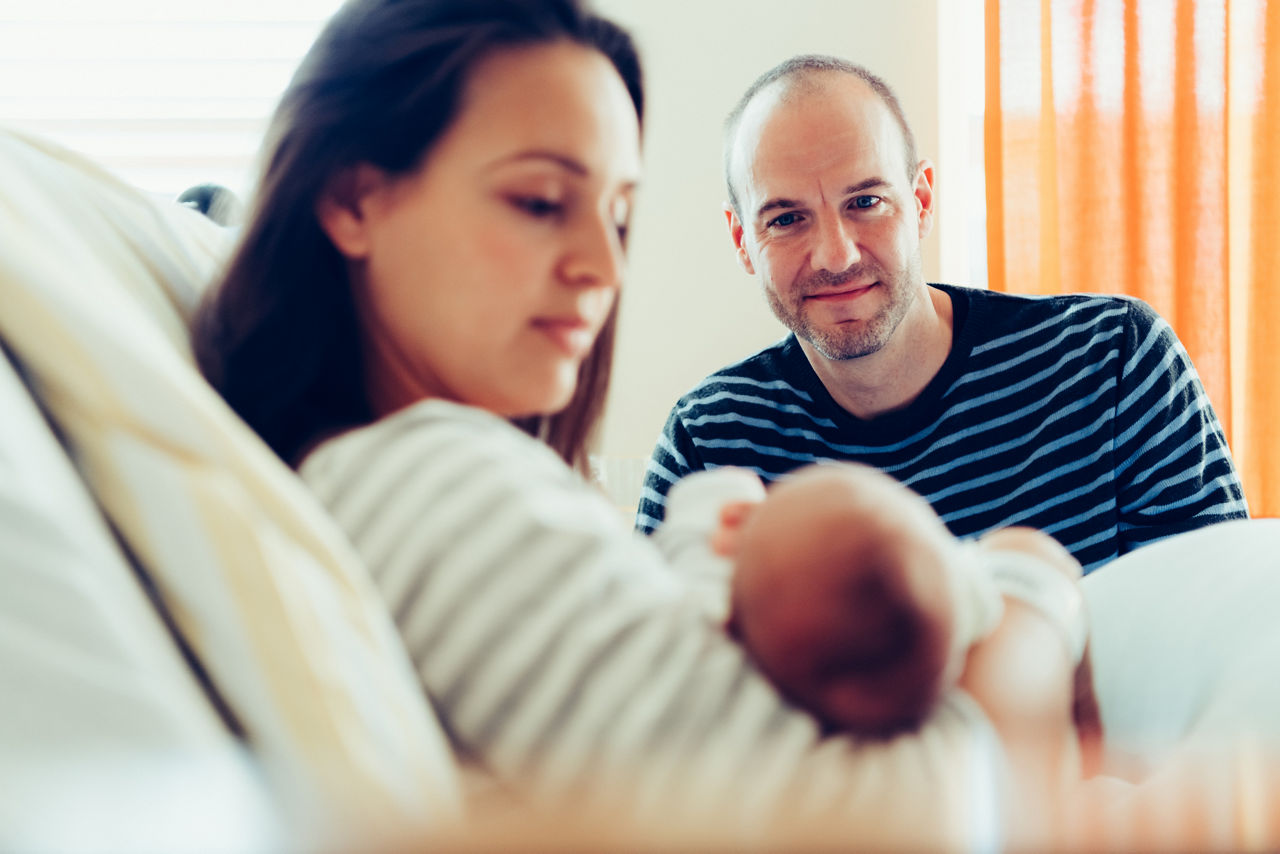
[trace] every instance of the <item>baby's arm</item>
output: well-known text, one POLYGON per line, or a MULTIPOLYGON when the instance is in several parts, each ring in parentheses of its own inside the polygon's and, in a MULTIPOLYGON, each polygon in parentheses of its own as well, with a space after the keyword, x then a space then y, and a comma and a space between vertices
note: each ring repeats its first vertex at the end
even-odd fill
POLYGON ((1063 546, 1050 536, 1031 528, 1008 528, 992 532, 982 539, 983 547, 1020 553, 1037 558, 1054 567, 1080 593, 1079 604, 1080 611, 1073 626, 1063 626, 1068 631, 1080 632, 1080 636, 1069 640, 1070 644, 1079 646, 1079 663, 1075 669, 1073 683, 1073 717, 1081 747, 1084 775, 1088 777, 1098 773, 1101 767, 1102 735, 1101 717, 1093 687, 1093 680, 1087 632, 1087 619, 1083 611, 1084 601, 1079 585, 1083 573, 1080 565, 1063 546))
MULTIPOLYGON (((1023 779, 1044 781, 1051 786, 1069 785, 1080 777, 1082 757, 1072 718, 1077 708, 1091 705, 1092 694, 1077 687, 1091 685, 1083 632, 1083 599, 1078 586, 1080 566, 1053 538, 1032 529, 1012 528, 991 533, 976 546, 987 575, 1004 594, 1004 612, 994 632, 973 645, 959 683, 985 710, 1002 737, 1023 779)), ((1084 742, 1086 764, 1092 766, 1096 741, 1084 742)), ((1096 724, 1096 706, 1091 723, 1096 724)))

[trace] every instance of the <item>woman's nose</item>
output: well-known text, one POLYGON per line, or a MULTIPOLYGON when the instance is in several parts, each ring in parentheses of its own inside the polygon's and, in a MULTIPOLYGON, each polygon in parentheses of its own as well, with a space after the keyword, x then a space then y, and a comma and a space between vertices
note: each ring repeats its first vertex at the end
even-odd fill
POLYGON ((562 274, 569 283, 578 286, 603 286, 617 288, 621 285, 625 263, 625 255, 618 227, 610 216, 592 216, 575 230, 573 242, 562 266, 562 274))

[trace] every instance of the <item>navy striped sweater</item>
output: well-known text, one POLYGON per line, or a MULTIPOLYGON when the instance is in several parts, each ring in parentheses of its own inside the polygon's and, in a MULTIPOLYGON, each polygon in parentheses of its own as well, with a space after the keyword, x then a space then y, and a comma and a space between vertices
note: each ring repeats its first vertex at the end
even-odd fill
POLYGON ((675 404, 648 467, 637 518, 638 529, 649 533, 662 523, 666 491, 678 478, 693 471, 731 465, 748 467, 770 482, 801 465, 825 459, 855 460, 881 468, 926 497, 956 536, 971 536, 1005 525, 1028 525, 1051 533, 1090 570, 1143 544, 1219 521, 1247 517, 1247 506, 1222 431, 1188 356, 1171 328, 1146 304, 1133 298, 1090 295, 1031 297, 934 284, 952 297, 955 332, 952 351, 935 378, 909 407, 865 422, 835 404, 793 336, 705 379, 675 404))

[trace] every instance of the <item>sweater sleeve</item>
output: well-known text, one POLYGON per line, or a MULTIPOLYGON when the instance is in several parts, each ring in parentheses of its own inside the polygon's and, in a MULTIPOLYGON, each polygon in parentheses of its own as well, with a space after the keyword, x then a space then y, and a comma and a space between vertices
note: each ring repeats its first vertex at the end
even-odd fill
POLYGON ((491 772, 536 800, 560 804, 615 797, 637 816, 722 815, 743 828, 776 816, 831 819, 923 847, 969 847, 990 828, 1003 761, 990 725, 970 697, 950 694, 919 733, 878 741, 823 735, 811 718, 788 706, 725 634, 710 623, 650 542, 625 528, 612 507, 540 446, 511 429, 481 431, 469 424, 400 418, 340 437, 315 451, 301 472, 352 538, 389 605, 426 691, 459 749, 480 758, 491 772))
POLYGON ((656 530, 665 518, 667 492, 684 476, 703 469, 697 448, 683 420, 683 400, 674 406, 648 463, 638 508, 635 526, 641 533, 649 534, 656 530))
POLYGON ((1189 357, 1170 326, 1143 302, 1130 300, 1116 411, 1116 461, 1119 536, 1124 552, 1171 535, 1230 519, 1247 518, 1249 510, 1219 422, 1189 357))

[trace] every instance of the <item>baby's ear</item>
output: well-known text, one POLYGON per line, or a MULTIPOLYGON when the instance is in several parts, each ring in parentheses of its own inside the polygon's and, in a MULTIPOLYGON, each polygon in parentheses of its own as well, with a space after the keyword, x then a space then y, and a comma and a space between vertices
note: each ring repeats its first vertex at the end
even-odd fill
POLYGON ((725 622, 724 628, 729 637, 736 641, 741 642, 742 636, 736 609, 731 607, 729 614, 725 622))

